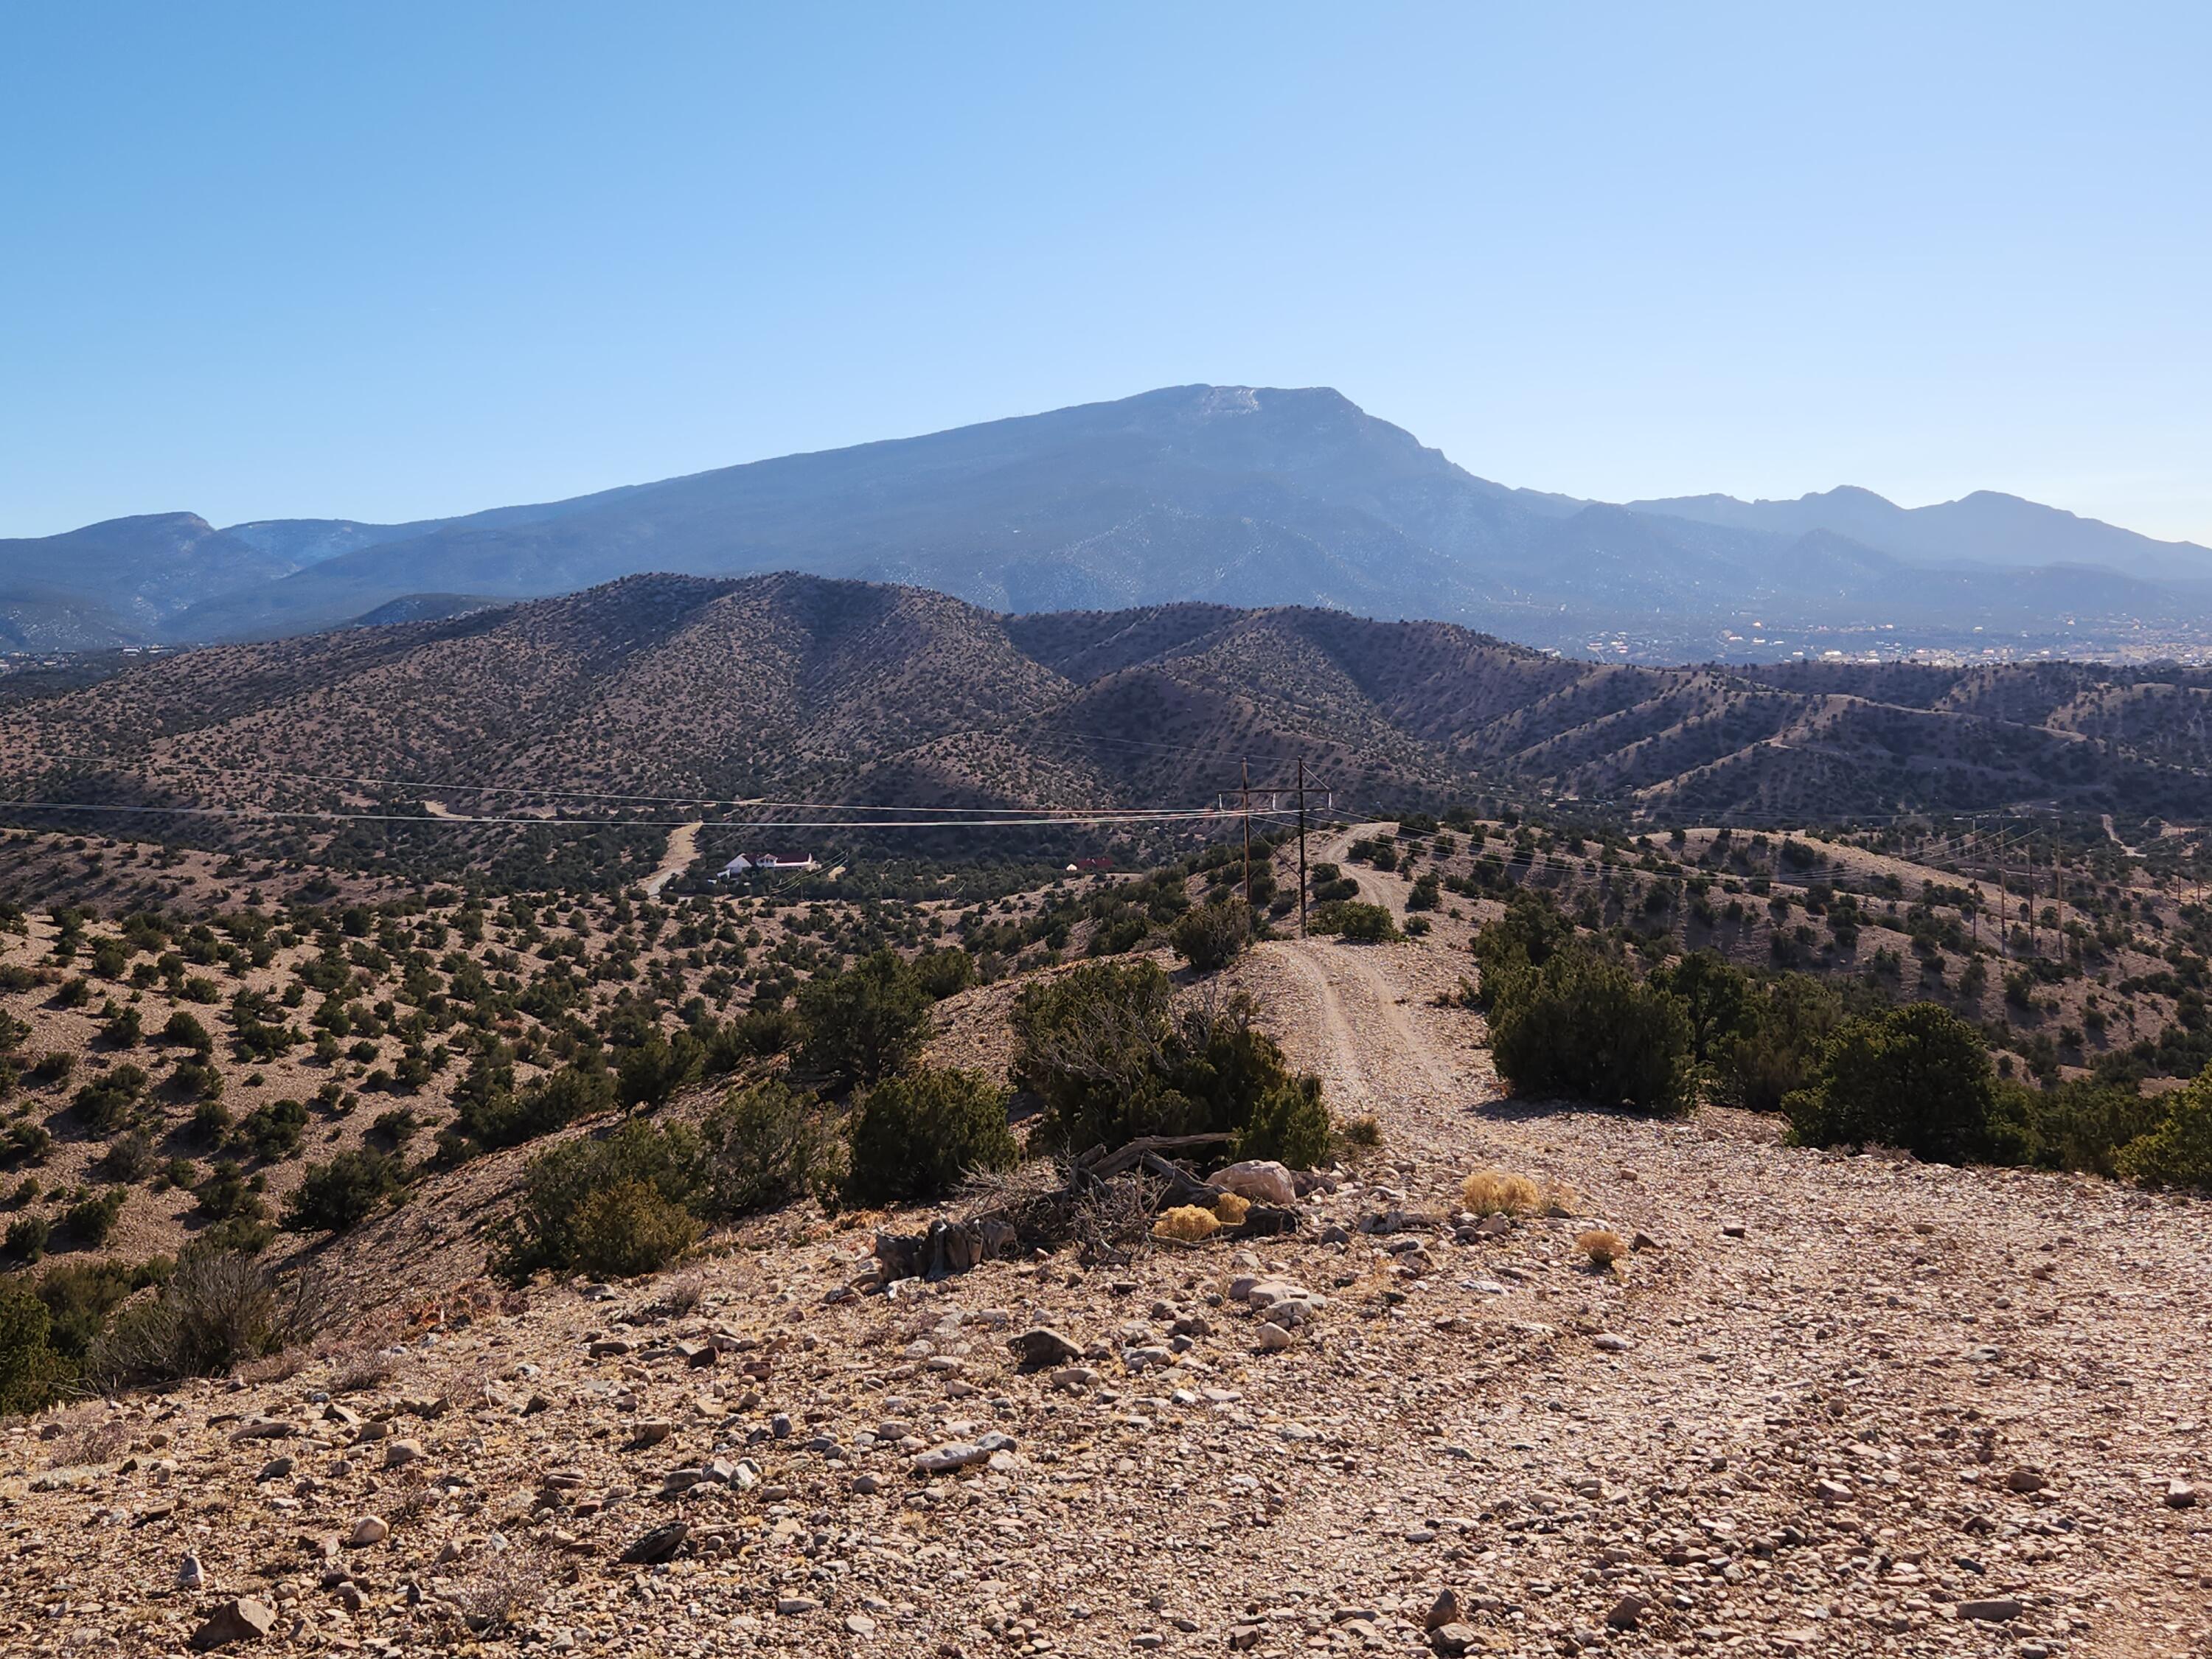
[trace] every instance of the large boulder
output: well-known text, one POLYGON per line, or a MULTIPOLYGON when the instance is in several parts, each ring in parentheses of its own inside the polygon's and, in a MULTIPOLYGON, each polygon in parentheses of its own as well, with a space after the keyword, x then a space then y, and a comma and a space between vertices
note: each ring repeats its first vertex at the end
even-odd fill
POLYGON ((254 1640, 268 1636, 274 1628, 277 1614, 270 1605, 254 1597, 240 1597, 220 1606, 201 1626, 191 1638, 193 1646, 204 1650, 239 1642, 254 1640))
POLYGON ((1252 1201, 1285 1208, 1297 1203, 1296 1184, 1291 1171, 1281 1163, 1270 1160, 1253 1160, 1233 1164, 1210 1176, 1211 1184, 1224 1192, 1233 1193, 1252 1201))

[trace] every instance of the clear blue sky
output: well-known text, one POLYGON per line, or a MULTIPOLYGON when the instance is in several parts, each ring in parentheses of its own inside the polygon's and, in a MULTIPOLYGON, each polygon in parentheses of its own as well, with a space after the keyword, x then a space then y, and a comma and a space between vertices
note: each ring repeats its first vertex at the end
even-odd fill
POLYGON ((917 4, 834 6, 165 3, 14 6, 0 19, 0 534, 36 534, 128 512, 412 518, 529 500, 1189 382, 1333 386, 1488 477, 1606 498, 1707 490, 1780 496, 1853 481, 1913 503, 1997 487, 2164 535, 2212 537, 2212 6, 2118 4, 1686 5, 917 4))

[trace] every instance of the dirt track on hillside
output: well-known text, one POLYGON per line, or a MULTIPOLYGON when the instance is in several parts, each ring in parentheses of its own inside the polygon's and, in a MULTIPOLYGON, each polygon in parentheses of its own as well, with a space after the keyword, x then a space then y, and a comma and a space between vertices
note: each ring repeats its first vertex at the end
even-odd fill
MULTIPOLYGON (((1980 1651, 1998 1629, 2112 1655, 2203 1653, 2212 1628, 2212 1559, 2203 1510, 2165 1507, 2170 1478, 2207 1485, 2203 1429, 2212 1412, 2208 1206, 2166 1203, 2083 1177, 1928 1167, 1889 1156, 1854 1158, 1784 1147, 1771 1120, 1711 1109, 1681 1125, 1618 1114, 1522 1105, 1500 1098, 1475 1014, 1432 1005, 1457 966, 1420 945, 1358 946, 1318 939, 1262 946, 1244 974, 1293 1058, 1322 1075, 1341 1110, 1379 1112, 1410 1203, 1449 1208, 1451 1186, 1467 1169, 1496 1163, 1571 1189, 1581 1221, 1651 1236, 1622 1285, 1575 1273, 1536 1288, 1533 1315, 1626 1339, 1620 1352, 1593 1352, 1586 1335, 1437 1431, 1522 1447, 1528 1475, 1580 1468, 1627 1494, 1615 1519, 1673 1510, 1724 1555, 1767 1528, 1837 1528, 1847 1542, 1777 1556, 1764 1607, 1719 1583, 1681 1611, 1717 1644, 1729 1642, 1746 1611, 1807 1652, 1878 1650, 1884 1622, 1915 1652, 1929 1637, 1980 1651), (2008 1626, 1930 1622, 1943 1601, 2018 1594, 2031 1609, 2008 1626), (1828 1478, 1850 1493, 1832 1505, 1807 1498, 1828 1478)), ((1463 1474, 1416 1456, 1399 1464, 1407 1487, 1444 1506, 1463 1474)), ((1524 1301, 1510 1282, 1498 1308, 1524 1301)))

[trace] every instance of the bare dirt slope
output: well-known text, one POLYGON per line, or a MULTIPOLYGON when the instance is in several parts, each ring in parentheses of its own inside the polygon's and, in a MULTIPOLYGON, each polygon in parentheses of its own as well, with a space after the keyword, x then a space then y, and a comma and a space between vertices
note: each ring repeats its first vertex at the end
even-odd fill
POLYGON ((1514 1105, 1497 1096, 1475 1015, 1431 1003, 1457 963, 1426 945, 1267 945, 1237 970, 1344 1109, 1382 1119, 1384 1152, 1311 1202, 1310 1236, 1246 1252, 1211 1245, 1082 1273, 1066 1258, 1001 1263, 896 1297, 840 1296, 867 1235, 793 1215, 759 1223, 668 1303, 668 1284, 533 1291, 527 1311, 449 1321, 378 1368, 365 1362, 384 1334, 287 1377, 78 1411, 0 1441, 0 1651, 179 1652, 206 1613, 241 1593, 267 1598, 272 1632, 240 1650, 884 1654, 1417 1651, 1438 1593, 1459 1598, 1452 1642, 1496 1654, 2203 1655, 2212 1583, 2209 1506, 2170 1507, 2168 1482, 2207 1480, 2209 1212, 2081 1179, 1944 1170, 1783 1148, 1766 1123, 1714 1113, 1682 1125, 1514 1105), (1463 1243, 1449 1216, 1461 1176, 1492 1163, 1557 1183, 1571 1213, 1463 1243), (1267 1352, 1233 1281, 1249 1273, 1292 1280, 1323 1299, 1286 1352, 1267 1352), (1041 1322, 1088 1352, 1065 1376, 1016 1374, 1003 1337, 1041 1322), (1573 1238, 1598 1221, 1650 1238, 1620 1278, 1588 1272, 1573 1238), (997 1432, 1011 1442, 963 1475, 916 1472, 916 1453, 997 1432), (620 1564, 624 1547, 680 1517, 690 1535, 665 1565, 620 1564), (521 1584, 513 1626, 476 1633, 463 1621, 521 1584), (325 1417, 324 1395, 343 1395, 386 1439, 325 1417), (366 1516, 390 1524, 381 1542, 340 1546, 366 1516), (210 1584, 172 1589, 190 1550, 210 1584), (677 1342, 714 1343, 714 1364, 690 1364, 677 1342))

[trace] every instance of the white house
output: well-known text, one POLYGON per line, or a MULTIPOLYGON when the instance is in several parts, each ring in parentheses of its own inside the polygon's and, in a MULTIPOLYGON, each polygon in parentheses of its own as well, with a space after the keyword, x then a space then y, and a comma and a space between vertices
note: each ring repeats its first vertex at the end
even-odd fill
POLYGON ((720 873, 722 878, 737 878, 753 872, 769 873, 796 873, 814 872, 821 867, 817 859, 811 854, 799 858, 788 858, 778 854, 757 852, 750 855, 740 854, 731 860, 720 873))

